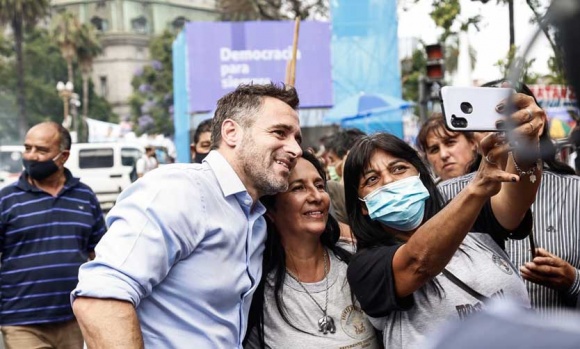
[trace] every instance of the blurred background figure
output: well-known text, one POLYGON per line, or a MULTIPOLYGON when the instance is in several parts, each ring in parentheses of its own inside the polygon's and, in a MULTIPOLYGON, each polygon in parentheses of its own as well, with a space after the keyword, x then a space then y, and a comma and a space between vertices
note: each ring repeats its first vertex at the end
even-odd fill
POLYGON ((477 150, 478 145, 473 132, 454 132, 447 129, 445 125, 445 120, 443 114, 437 112, 425 121, 418 134, 416 144, 418 148, 424 155, 438 181, 442 181, 469 173, 475 170, 471 165, 479 165, 479 154, 477 150))
POLYGON ((329 140, 326 147, 327 151, 327 160, 328 158, 327 169, 330 176, 330 180, 338 182, 341 182, 343 171, 343 164, 350 149, 358 139, 366 134, 362 131, 356 128, 348 128, 340 131, 332 135, 329 140))
POLYGON ((556 348, 563 349, 570 349, 577 348, 580 341, 580 315, 576 312, 569 311, 555 316, 540 316, 532 312, 525 310, 513 303, 504 300, 495 302, 488 308, 462 321, 453 321, 442 326, 439 330, 434 332, 426 339, 422 348, 429 349, 486 349, 490 348, 503 349, 556 348))
POLYGON ((312 153, 304 151, 290 175, 288 191, 261 199, 267 210, 266 217, 268 233, 264 255, 262 279, 253 299, 250 314, 248 332, 244 348, 285 348, 292 347, 315 348, 379 348, 379 343, 373 327, 354 299, 346 280, 347 265, 351 256, 349 252, 337 246, 339 236, 338 225, 329 214, 330 198, 325 189, 326 179, 323 166, 312 153))
POLYGON ((156 158, 156 155, 154 147, 149 145, 145 147, 145 153, 142 157, 137 160, 136 165, 136 169, 137 177, 140 178, 144 176, 145 174, 158 167, 158 162, 156 158))
POLYGON ((327 183, 328 189, 331 199, 331 204, 334 212, 334 216, 338 221, 346 224, 348 221, 344 204, 344 188, 342 179, 344 162, 350 149, 360 137, 366 134, 358 129, 353 128, 339 131, 328 138, 326 145, 326 154, 327 162, 326 169, 330 179, 327 183))
POLYGON ((343 166, 350 150, 357 140, 366 134, 361 130, 354 128, 342 130, 332 135, 326 142, 327 162, 326 169, 330 179, 327 183, 327 190, 331 199, 331 213, 335 219, 339 222, 341 233, 340 242, 354 246, 354 238, 348 226, 348 219, 345 204, 344 184, 342 179, 343 173, 343 166))
POLYGON ((190 145, 190 150, 193 163, 201 163, 206 156, 209 152, 211 147, 211 127, 212 119, 208 119, 201 122, 198 126, 194 133, 192 142, 190 145))

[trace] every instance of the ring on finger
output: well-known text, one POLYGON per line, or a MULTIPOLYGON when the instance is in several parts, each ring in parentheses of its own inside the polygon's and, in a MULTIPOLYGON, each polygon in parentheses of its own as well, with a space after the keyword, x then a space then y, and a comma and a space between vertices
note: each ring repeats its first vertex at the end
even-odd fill
POLYGON ((532 122, 530 120, 528 123, 531 127, 532 128, 531 132, 533 133, 535 130, 535 128, 532 122))
POLYGON ((487 154, 485 157, 486 162, 487 162, 493 165, 496 165, 496 161, 495 163, 491 157, 490 159, 490 154, 487 154))

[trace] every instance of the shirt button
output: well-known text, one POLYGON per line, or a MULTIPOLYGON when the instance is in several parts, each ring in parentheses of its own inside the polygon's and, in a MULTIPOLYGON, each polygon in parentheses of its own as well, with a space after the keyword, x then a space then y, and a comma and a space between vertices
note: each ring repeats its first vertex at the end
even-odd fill
POLYGON ((243 202, 247 205, 250 205, 251 204, 251 200, 248 199, 243 202))

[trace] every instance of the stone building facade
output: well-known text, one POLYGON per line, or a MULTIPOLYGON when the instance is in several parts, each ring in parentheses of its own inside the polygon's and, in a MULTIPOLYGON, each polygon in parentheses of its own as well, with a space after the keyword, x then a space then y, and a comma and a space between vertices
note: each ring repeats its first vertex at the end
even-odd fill
POLYGON ((105 98, 112 104, 114 112, 122 117, 129 114, 128 98, 132 94, 133 90, 131 83, 134 73, 150 62, 148 45, 150 40, 153 36, 161 34, 165 30, 180 31, 186 21, 213 21, 217 19, 216 0, 52 0, 53 15, 63 10, 73 13, 78 17, 81 23, 91 23, 99 31, 104 53, 94 61, 92 78, 97 93, 105 98))

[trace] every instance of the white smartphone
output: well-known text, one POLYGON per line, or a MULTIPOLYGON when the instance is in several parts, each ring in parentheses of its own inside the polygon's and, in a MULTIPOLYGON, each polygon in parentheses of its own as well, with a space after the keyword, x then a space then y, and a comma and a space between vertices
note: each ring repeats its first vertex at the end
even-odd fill
POLYGON ((515 91, 511 88, 479 87, 471 87, 443 86, 440 91, 440 95, 442 102, 442 109, 448 129, 456 132, 467 131, 494 131, 505 130, 504 123, 497 124, 497 120, 505 120, 505 115, 496 111, 496 106, 501 102, 508 99, 515 91))

